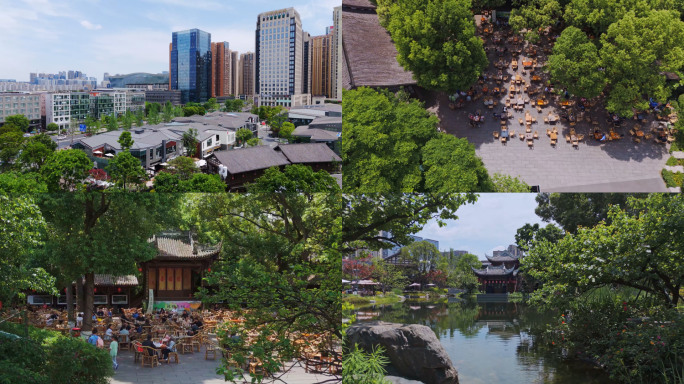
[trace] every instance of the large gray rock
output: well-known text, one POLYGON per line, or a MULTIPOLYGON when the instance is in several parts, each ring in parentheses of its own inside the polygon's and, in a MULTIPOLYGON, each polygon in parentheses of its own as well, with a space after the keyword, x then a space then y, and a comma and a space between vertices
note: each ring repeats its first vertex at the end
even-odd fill
POLYGON ((383 322, 372 322, 353 325, 347 329, 347 335, 350 345, 358 344, 360 348, 369 351, 375 346, 381 345, 385 350, 385 354, 389 358, 391 365, 386 367, 389 375, 398 376, 421 381, 426 384, 458 384, 458 374, 445 350, 431 329, 422 325, 406 325, 383 322))

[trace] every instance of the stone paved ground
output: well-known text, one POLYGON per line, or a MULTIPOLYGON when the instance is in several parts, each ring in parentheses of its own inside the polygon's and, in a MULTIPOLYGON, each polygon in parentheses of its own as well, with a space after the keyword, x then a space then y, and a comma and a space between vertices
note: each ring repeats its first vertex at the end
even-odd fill
MULTIPOLYGON (((203 346, 200 352, 179 354, 179 363, 163 364, 154 368, 141 367, 140 362, 134 364, 134 353, 127 351, 121 351, 118 357, 119 368, 115 372, 115 376, 110 380, 110 384, 135 384, 139 383, 152 384, 220 384, 225 383, 222 377, 216 374, 215 369, 220 365, 220 354, 216 360, 204 360, 205 351, 203 346)), ((332 379, 332 377, 305 372, 303 367, 297 365, 290 372, 285 374, 281 373, 274 375, 280 378, 279 383, 296 384, 304 384, 317 383, 332 379)), ((244 383, 250 382, 250 378, 246 376, 244 383)), ((273 379, 267 380, 263 383, 275 382, 273 379)))
MULTIPOLYGON (((555 124, 559 132, 558 146, 552 148, 545 130, 552 125, 544 125, 543 118, 549 111, 560 112, 560 108, 553 102, 539 113, 528 105, 524 106, 539 122, 532 125, 532 131, 539 131, 539 137, 531 150, 525 141, 520 141, 517 136, 504 145, 493 137, 493 131, 499 131, 500 124, 498 119, 492 116, 492 112, 501 113, 505 96, 499 97, 499 106, 491 110, 483 106, 482 99, 468 103, 464 108, 453 110, 448 108, 449 100, 445 93, 419 90, 417 96, 424 101, 427 109, 436 113, 441 121, 440 128, 451 134, 468 139, 475 147, 477 155, 481 157, 490 174, 501 173, 519 177, 531 186, 538 185, 543 192, 668 192, 660 174, 669 155, 666 146, 645 140, 636 145, 630 138, 629 130, 636 122, 629 119, 617 132, 625 135, 621 140, 604 143, 596 142, 591 135, 593 128, 590 123, 582 122, 575 127, 577 134, 585 134, 585 139, 577 149, 563 139, 571 127, 565 119, 555 124), (467 115, 481 109, 487 120, 477 128, 470 127, 467 115)), ((586 113, 599 123, 602 130, 607 131, 607 115, 599 103, 586 113)), ((518 119, 524 117, 524 113, 510 109, 514 116, 509 122, 509 129, 519 133, 525 131, 525 127, 518 123, 518 119)), ((492 64, 499 59, 491 48, 489 54, 490 67, 486 72, 492 75, 496 70, 492 64)), ((519 68, 518 73, 530 84, 530 71, 523 75, 519 68)), ((538 68, 535 73, 546 79, 546 75, 538 68)), ((515 73, 509 64, 507 70, 509 77, 515 73)), ((650 116, 648 122, 641 125, 647 128, 653 123, 650 116)), ((503 59, 510 62, 512 56, 508 55, 503 59)), ((542 63, 544 54, 537 57, 542 63)), ((489 88, 495 85, 491 82, 489 88)), ((524 56, 523 52, 518 61, 524 56)))

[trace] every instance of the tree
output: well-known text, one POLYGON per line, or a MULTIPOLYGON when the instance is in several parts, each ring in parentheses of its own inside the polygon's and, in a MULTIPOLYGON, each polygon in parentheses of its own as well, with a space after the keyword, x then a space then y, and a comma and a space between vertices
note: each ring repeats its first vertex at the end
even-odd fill
POLYGON ((672 93, 673 85, 667 84, 663 72, 678 72, 684 65, 684 53, 681 49, 681 41, 684 41, 684 25, 678 12, 665 10, 658 11, 652 10, 643 17, 637 17, 633 12, 629 12, 621 19, 610 25, 607 32, 601 36, 601 44, 600 55, 611 90, 606 101, 606 109, 623 117, 632 117, 633 109, 642 110, 648 109, 648 100, 643 95, 665 102, 672 93))
POLYGON ((12 115, 5 117, 5 124, 13 126, 23 132, 29 132, 29 126, 30 122, 28 118, 22 114, 15 114, 17 115, 12 115))
POLYGON ((7 303, 18 296, 22 296, 25 290, 38 290, 48 293, 57 294, 55 287, 55 279, 42 268, 33 267, 31 261, 32 251, 41 246, 43 240, 41 233, 45 227, 45 222, 33 198, 29 195, 10 197, 0 193, 0 220, 2 224, 0 228, 0 302, 7 303))
POLYGON ((459 257, 455 267, 455 278, 454 278, 456 287, 464 290, 468 294, 470 294, 478 288, 479 283, 475 275, 472 270, 473 268, 477 269, 481 268, 482 264, 476 256, 472 254, 464 254, 459 257))
POLYGON ((249 129, 245 128, 241 128, 237 130, 235 135, 238 143, 240 145, 245 143, 254 136, 252 131, 249 129))
POLYGON ((524 252, 527 252, 534 247, 534 242, 545 241, 552 243, 556 243, 564 236, 564 232, 560 228, 553 224, 548 224, 544 227, 540 227, 540 225, 536 223, 534 225, 527 223, 525 225, 517 230, 515 237, 517 247, 524 252))
POLYGON ((170 101, 167 101, 167 102, 164 107, 163 114, 163 121, 167 123, 171 121, 173 119, 174 115, 173 110, 173 106, 170 101))
POLYGON ((18 158, 24 169, 31 171, 38 171, 43 165, 47 159, 54 151, 41 142, 33 140, 29 140, 24 143, 21 153, 18 158))
POLYGON ((184 192, 184 186, 180 185, 182 184, 179 176, 166 171, 160 171, 154 178, 153 183, 153 187, 155 192, 164 193, 175 193, 184 192))
POLYGON ((142 127, 144 124, 144 113, 142 109, 140 109, 135 112, 135 122, 137 127, 142 127))
POLYGON ((286 121, 282 125, 279 131, 279 136, 289 141, 293 140, 292 139, 292 133, 294 132, 295 128, 294 124, 291 123, 286 121))
POLYGON ((547 66, 551 74, 553 81, 563 84, 569 92, 580 97, 593 98, 601 94, 606 84, 605 72, 599 69, 602 65, 596 45, 590 41, 585 33, 574 27, 568 27, 560 35, 553 47, 553 54, 549 57, 547 66))
MULTIPOLYGON (((608 213, 611 205, 617 205, 625 209, 628 195, 619 193, 601 193, 589 194, 577 193, 573 194, 567 193, 537 194, 536 201, 538 205, 534 212, 544 221, 547 222, 553 221, 559 224, 562 229, 571 233, 575 233, 579 227, 592 227, 605 220, 609 220, 608 213)), ((645 195, 635 195, 642 198, 645 195)))
POLYGON ((409 280, 397 266, 388 263, 381 257, 377 257, 372 260, 374 268, 374 272, 372 276, 380 284, 383 294, 385 294, 387 290, 397 288, 403 288, 409 284, 409 280))
POLYGON ((228 112, 241 112, 244 106, 244 101, 240 99, 227 99, 225 102, 225 110, 228 112))
POLYGON ((226 183, 222 181, 219 175, 213 174, 195 173, 187 180, 181 182, 184 188, 184 192, 203 193, 217 193, 226 191, 226 183))
POLYGON ((119 125, 117 119, 114 115, 108 115, 105 117, 107 124, 107 131, 114 131, 119 129, 119 125))
POLYGON ((262 140, 256 137, 250 138, 252 139, 247 140, 246 144, 248 147, 252 147, 262 145, 262 140))
POLYGON ((266 191, 275 190, 302 193, 321 193, 334 194, 339 192, 339 187, 336 180, 325 171, 314 171, 310 166, 299 164, 287 165, 283 170, 277 167, 272 167, 266 170, 263 175, 250 185, 251 191, 266 191), (308 189, 300 189, 304 187, 308 189))
POLYGON ((278 135, 282 126, 286 122, 288 118, 288 112, 282 109, 274 109, 271 113, 267 120, 267 123, 274 134, 278 135))
POLYGON ((123 116, 122 119, 122 126, 124 130, 128 130, 132 127, 134 120, 134 116, 130 110, 127 110, 123 116))
POLYGON ((146 108, 147 120, 148 124, 152 125, 156 125, 160 123, 161 121, 161 116, 160 118, 159 113, 161 106, 157 103, 146 103, 146 108))
POLYGON ((342 146, 343 186, 346 191, 360 193, 382 193, 402 191, 407 192, 488 191, 493 189, 481 160, 476 157, 474 147, 465 140, 441 134, 437 130, 438 118, 428 113, 417 100, 404 101, 387 91, 378 91, 362 87, 352 91, 344 91, 345 111, 343 118, 342 146))
POLYGON ((52 153, 45 162, 41 169, 41 173, 45 179, 49 192, 56 192, 61 190, 68 191, 73 191, 77 190, 87 177, 89 171, 94 165, 88 158, 84 152, 76 149, 67 149, 52 153))
POLYGON ((183 133, 181 140, 185 149, 186 156, 192 157, 196 154, 198 141, 197 139, 198 135, 198 131, 194 128, 190 128, 183 133))
POLYGON ((381 24, 388 30, 397 49, 397 61, 407 70, 412 71, 417 84, 425 88, 451 92, 461 89, 468 89, 479 77, 489 65, 482 41, 476 34, 470 0, 444 0, 401 2, 393 0, 378 0, 378 12, 381 24))
POLYGON ((125 190, 129 190, 129 188, 141 184, 146 178, 146 174, 139 159, 135 157, 128 151, 124 151, 119 153, 110 160, 106 168, 107 171, 113 181, 125 190))
POLYGON ((506 0, 472 0, 472 9, 474 14, 481 14, 482 11, 487 10, 493 10, 501 7, 506 4, 506 0))
POLYGON ((47 186, 39 173, 29 172, 31 173, 8 172, 0 173, 0 195, 17 196, 32 194, 47 193, 47 186))
POLYGON ((563 8, 557 0, 532 0, 518 8, 514 8, 511 12, 510 17, 510 25, 516 33, 520 33, 526 29, 525 38, 531 42, 538 42, 540 38, 540 34, 549 27, 553 26, 557 21, 561 19, 563 8))
POLYGON ((400 254, 401 260, 408 262, 417 266, 417 270, 419 274, 425 274, 437 269, 437 265, 441 256, 441 254, 435 245, 426 241, 417 241, 401 249, 400 254))
POLYGON ((205 102, 203 106, 206 111, 212 111, 216 110, 219 106, 216 100, 216 98, 211 98, 205 102))
POLYGON ((25 140, 21 130, 13 125, 6 124, 0 128, 0 162, 2 162, 5 167, 9 166, 10 164, 19 153, 25 140))
POLYGON ((422 151, 422 158, 424 185, 422 189, 438 193, 446 193, 450 191, 460 191, 464 192, 477 191, 494 191, 494 186, 481 159, 475 155, 475 148, 468 140, 443 133, 439 133, 436 137, 427 142, 422 151))
POLYGON ((180 156, 168 161, 169 166, 167 168, 170 173, 175 174, 179 176, 180 180, 184 181, 190 179, 192 176, 200 171, 193 159, 188 157, 180 156))
POLYGON ((56 123, 51 123, 47 124, 46 130, 50 132, 56 131, 60 128, 59 127, 56 123))
POLYGON ((542 288, 534 292, 532 299, 558 305, 587 294, 600 287, 618 285, 634 288, 648 295, 665 307, 676 307, 682 297, 680 289, 684 283, 684 264, 680 255, 684 245, 682 236, 672 235, 684 233, 684 223, 681 219, 684 212, 684 196, 652 194, 644 199, 628 198, 629 212, 613 205, 608 213, 610 224, 602 222, 594 227, 582 227, 574 234, 568 234, 555 244, 548 241, 536 242, 529 255, 522 260, 522 266, 526 272, 543 283, 542 288))
POLYGON ((41 195, 39 203, 42 214, 48 224, 44 264, 59 272, 62 279, 70 282, 83 276, 85 282, 83 293, 84 330, 88 331, 92 330, 92 321, 94 289, 94 277, 96 273, 119 275, 135 274, 137 270, 136 263, 152 259, 157 254, 153 244, 149 242, 150 237, 174 222, 177 198, 173 195, 122 193, 90 192, 88 193, 54 194, 41 195))
POLYGON ((494 191, 502 193, 525 193, 530 192, 530 186, 522 180, 512 176, 503 174, 495 173, 491 178, 491 180, 494 185, 494 191))
POLYGON ((122 151, 128 151, 133 146, 134 142, 134 141, 130 132, 128 131, 123 131, 117 141, 121 147, 122 151))
POLYGON ((184 106, 183 105, 183 110, 184 116, 189 117, 189 116, 198 115, 205 115, 206 111, 205 107, 197 103, 189 103, 184 106))
POLYGON ((664 0, 649 0, 641 2, 635 2, 628 0, 571 0, 565 7, 564 18, 568 24, 583 30, 590 30, 594 36, 598 37, 607 32, 609 26, 619 20, 630 11, 634 11, 636 16, 641 17, 645 16, 650 10, 674 10, 678 8, 674 1, 664 0))

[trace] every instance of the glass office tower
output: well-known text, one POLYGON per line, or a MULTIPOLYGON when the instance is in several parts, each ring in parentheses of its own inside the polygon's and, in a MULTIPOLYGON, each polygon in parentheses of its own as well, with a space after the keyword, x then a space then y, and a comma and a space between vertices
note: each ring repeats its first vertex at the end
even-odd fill
POLYGON ((211 84, 211 69, 212 65, 211 46, 211 34, 197 29, 191 29, 172 33, 172 41, 170 55, 170 79, 171 89, 181 91, 181 103, 195 102, 204 103, 210 98, 211 84))

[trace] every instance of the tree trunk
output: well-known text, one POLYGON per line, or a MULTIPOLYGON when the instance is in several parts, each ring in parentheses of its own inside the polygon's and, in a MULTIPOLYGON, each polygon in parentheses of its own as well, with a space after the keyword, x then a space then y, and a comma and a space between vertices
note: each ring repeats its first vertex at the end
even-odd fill
POLYGON ((83 311, 84 312, 83 329, 85 331, 92 331, 92 320, 94 300, 94 273, 90 272, 85 274, 85 280, 84 295, 85 301, 83 311))
POLYGON ((67 300, 67 304, 68 322, 72 322, 75 321, 74 311, 73 294, 73 287, 70 281, 67 285, 66 290, 67 300))
POLYGON ((79 312, 82 312, 85 306, 84 290, 83 285, 84 283, 83 276, 79 276, 76 280, 77 303, 77 304, 79 312))

